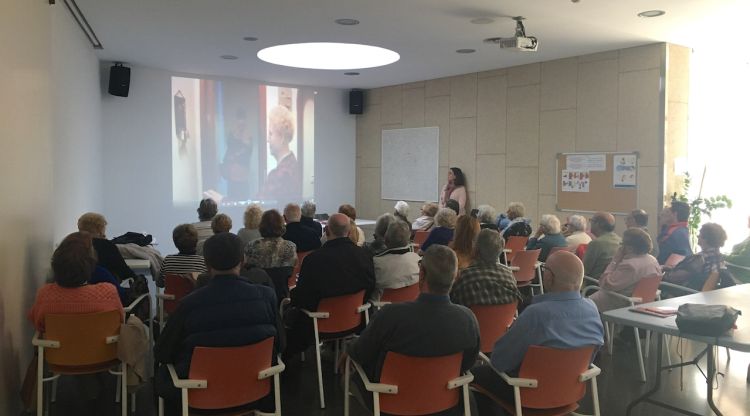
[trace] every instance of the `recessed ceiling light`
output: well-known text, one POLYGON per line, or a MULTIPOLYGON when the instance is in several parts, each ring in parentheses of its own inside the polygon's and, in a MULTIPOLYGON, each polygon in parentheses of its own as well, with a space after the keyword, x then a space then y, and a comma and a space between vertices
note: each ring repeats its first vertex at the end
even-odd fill
POLYGON ((243 40, 248 41, 257 41, 258 39, 257 37, 247 36, 248 37, 243 37, 243 40))
POLYGON ((357 76, 361 74, 358 72, 345 72, 344 75, 351 76, 357 76))
POLYGON ((476 52, 476 50, 474 49, 470 49, 466 48, 468 49, 460 49, 456 50, 457 53, 462 54, 468 54, 476 52))
POLYGON ((339 18, 341 19, 336 19, 335 22, 336 23, 340 25, 350 26, 357 25, 361 22, 360 21, 355 19, 349 18, 339 18))
POLYGON ((470 21, 472 24, 476 24, 481 25, 493 23, 495 20, 491 18, 487 17, 482 17, 478 18, 475 18, 470 21))
POLYGON ((400 59, 400 55, 392 50, 374 46, 358 44, 343 43, 312 42, 293 44, 279 45, 263 49, 257 53, 258 58, 266 62, 284 66, 309 69, 343 70, 378 67, 394 63, 400 59))
POLYGON ((638 13, 637 17, 647 18, 658 17, 664 15, 666 12, 662 10, 647 10, 649 11, 645 11, 638 13))
POLYGON ((237 60, 238 58, 237 56, 231 55, 221 55, 220 58, 226 60, 237 60))

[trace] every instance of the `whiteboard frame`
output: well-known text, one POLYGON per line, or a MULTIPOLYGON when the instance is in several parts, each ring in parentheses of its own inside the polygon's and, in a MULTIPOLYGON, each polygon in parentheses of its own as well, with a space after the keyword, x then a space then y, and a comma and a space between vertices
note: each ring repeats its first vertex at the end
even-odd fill
MULTIPOLYGON (((439 192, 439 180, 440 130, 438 126, 395 129, 381 129, 381 194, 380 196, 382 200, 392 200, 396 201, 400 200, 409 201, 425 201, 432 200, 439 192), (432 175, 434 178, 435 189, 429 191, 428 197, 422 199, 421 195, 415 198, 415 195, 397 194, 386 194, 384 185, 387 179, 394 176, 390 175, 386 176, 384 159, 385 155, 386 141, 385 132, 404 131, 413 131, 416 130, 435 130, 434 143, 429 143, 429 146, 425 149, 424 156, 428 161, 431 157, 435 165, 431 164, 429 170, 419 170, 414 173, 421 175, 432 175), (430 153, 434 148, 434 155, 430 153)), ((424 196, 428 195, 426 190, 424 196)))

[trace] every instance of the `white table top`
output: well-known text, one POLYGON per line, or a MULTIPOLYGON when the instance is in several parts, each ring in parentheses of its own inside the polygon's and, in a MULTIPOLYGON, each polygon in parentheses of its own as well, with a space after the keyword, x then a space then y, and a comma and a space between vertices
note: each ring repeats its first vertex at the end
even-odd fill
POLYGON ((670 316, 664 318, 631 311, 629 307, 608 311, 602 314, 604 320, 620 324, 632 326, 666 334, 694 340, 708 344, 721 346, 745 352, 750 352, 750 307, 750 283, 713 291, 704 292, 643 304, 638 306, 657 307, 677 307, 684 303, 707 304, 723 304, 739 310, 744 310, 745 316, 740 315, 736 322, 737 329, 719 338, 702 336, 679 332, 675 322, 676 316, 670 316))

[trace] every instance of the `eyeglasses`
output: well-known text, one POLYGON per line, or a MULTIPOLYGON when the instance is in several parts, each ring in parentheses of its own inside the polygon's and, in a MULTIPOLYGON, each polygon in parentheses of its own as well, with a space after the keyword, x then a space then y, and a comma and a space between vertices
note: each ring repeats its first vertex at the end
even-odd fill
POLYGON ((543 274, 545 271, 549 271, 550 274, 554 277, 555 277, 555 274, 553 270, 548 266, 544 263, 543 262, 540 266, 540 269, 543 274))

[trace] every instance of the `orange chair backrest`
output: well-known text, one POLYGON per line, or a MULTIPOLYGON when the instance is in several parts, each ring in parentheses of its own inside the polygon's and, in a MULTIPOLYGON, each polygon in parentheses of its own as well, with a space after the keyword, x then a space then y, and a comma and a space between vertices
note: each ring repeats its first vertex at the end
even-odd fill
POLYGON ((295 287, 297 282, 297 278, 301 268, 302 263, 305 257, 313 251, 307 251, 305 252, 297 252, 297 261, 295 265, 292 273, 288 280, 288 287, 290 288, 295 287))
POLYGON ((169 314, 173 313, 179 304, 180 300, 189 294, 194 289, 195 285, 194 281, 189 277, 185 275, 175 274, 165 274, 165 284, 164 293, 175 296, 175 300, 164 300, 164 311, 169 314))
POLYGON ((576 256, 580 257, 578 258, 582 260, 583 260, 584 257, 587 250, 588 244, 579 244, 575 251, 576 256))
POLYGON ((239 406, 253 402, 267 395, 271 390, 271 378, 258 381, 258 372, 271 367, 273 353, 274 337, 269 337, 262 341, 250 345, 235 347, 196 347, 193 352, 189 374, 189 379, 207 380, 207 389, 189 389, 188 394, 188 402, 190 407, 200 409, 221 409, 239 406))
POLYGON ((421 415, 434 413, 451 408, 458 404, 461 389, 447 389, 448 381, 460 375, 462 356, 461 352, 450 355, 434 357, 414 357, 392 352, 388 352, 384 361, 379 382, 398 386, 398 394, 380 394, 380 405, 382 411, 389 414, 404 415, 421 415))
POLYGON ((53 348, 45 349, 45 357, 48 363, 59 366, 76 367, 91 366, 117 360, 117 343, 107 344, 106 337, 118 335, 120 331, 121 316, 118 310, 104 312, 77 314, 49 314, 45 316, 45 328, 44 339, 60 341, 60 348, 53 348))
POLYGON ((656 300, 658 289, 662 279, 662 274, 653 274, 640 279, 633 290, 632 297, 639 297, 642 299, 642 303, 652 302, 656 300))
POLYGON ((685 259, 685 256, 680 254, 672 253, 667 259, 664 264, 664 266, 666 266, 670 268, 673 268, 678 265, 681 261, 685 259))
POLYGON ((356 328, 362 323, 363 319, 362 313, 357 312, 357 308, 363 304, 365 291, 361 291, 351 294, 321 299, 316 312, 327 312, 330 314, 329 318, 318 320, 318 328, 320 333, 334 333, 347 331, 356 328))
POLYGON ((510 236, 505 243, 505 249, 512 250, 506 254, 507 262, 511 262, 513 258, 519 251, 523 251, 525 248, 529 238, 528 236, 510 236))
POLYGON ((579 401, 585 394, 586 388, 585 383, 579 381, 580 375, 586 371, 589 367, 594 349, 593 345, 576 349, 560 349, 538 346, 529 346, 521 365, 518 377, 538 380, 538 388, 521 389, 521 400, 524 408, 548 409, 565 406, 579 401))
POLYGON ((385 288, 381 297, 381 301, 385 302, 396 303, 403 302, 407 302, 416 300, 419 295, 420 291, 418 283, 411 284, 413 285, 395 289, 385 288))
POLYGON ((493 350, 494 345, 507 331, 508 327, 512 324, 517 308, 517 301, 508 304, 494 305, 472 305, 470 308, 476 317, 479 325, 480 337, 480 352, 489 353, 493 350))
POLYGON ((517 282, 525 282, 533 280, 536 276, 535 266, 539 256, 541 249, 537 249, 535 250, 525 250, 517 252, 510 263, 511 265, 519 268, 519 270, 513 272, 517 282))
POLYGON ((429 235, 430 231, 426 231, 420 230, 421 231, 416 231, 415 234, 413 242, 416 245, 421 246, 426 240, 429 235))

